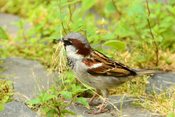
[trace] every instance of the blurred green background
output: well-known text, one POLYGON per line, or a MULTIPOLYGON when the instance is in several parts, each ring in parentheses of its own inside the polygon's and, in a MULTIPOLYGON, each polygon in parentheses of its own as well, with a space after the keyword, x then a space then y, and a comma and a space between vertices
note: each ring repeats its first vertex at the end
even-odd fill
MULTIPOLYGON (((4 42, 1 42, 1 45, 5 43, 12 45, 9 47, 4 46, 4 50, 10 50, 7 52, 3 52, 1 49, 1 57, 16 55, 21 56, 32 59, 41 61, 45 65, 49 67, 50 65, 50 56, 52 55, 53 49, 52 48, 55 41, 54 39, 60 38, 62 32, 63 37, 70 32, 79 32, 85 35, 91 43, 93 45, 100 44, 104 43, 104 45, 113 47, 109 49, 114 49, 120 52, 127 49, 127 44, 129 47, 129 51, 134 53, 138 55, 133 57, 135 65, 141 67, 152 67, 156 66, 161 67, 161 65, 172 64, 171 57, 171 53, 174 53, 175 49, 175 37, 174 39, 175 26, 172 24, 175 24, 175 2, 172 0, 166 0, 161 2, 154 0, 149 2, 149 6, 150 16, 148 11, 147 2, 143 0, 136 0, 132 1, 124 0, 116 1, 118 0, 90 0, 92 1, 84 0, 85 1, 77 0, 64 0, 60 1, 50 0, 24 0, 1 0, 0 7, 0 11, 6 13, 12 14, 20 16, 22 20, 18 22, 12 22, 15 24, 21 29, 18 32, 18 36, 14 38, 12 37, 4 42), (28 33, 24 33, 24 24, 29 23, 33 28, 26 32, 28 33)), ((109 56, 115 58, 116 52, 112 54, 110 50, 104 50, 109 56)), ((96 46, 96 49, 102 50, 102 46, 96 46)), ((166 67, 165 71, 166 70, 171 70, 166 67)))

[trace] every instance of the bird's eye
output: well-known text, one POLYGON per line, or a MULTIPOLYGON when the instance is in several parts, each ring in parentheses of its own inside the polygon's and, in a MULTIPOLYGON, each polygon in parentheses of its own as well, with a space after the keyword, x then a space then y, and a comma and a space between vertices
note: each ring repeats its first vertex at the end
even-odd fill
POLYGON ((67 45, 72 45, 72 43, 68 40, 64 40, 64 44, 67 45))

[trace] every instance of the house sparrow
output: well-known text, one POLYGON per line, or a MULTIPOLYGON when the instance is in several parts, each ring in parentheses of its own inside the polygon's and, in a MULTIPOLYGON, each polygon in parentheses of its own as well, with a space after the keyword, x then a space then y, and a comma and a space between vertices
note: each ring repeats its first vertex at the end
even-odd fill
POLYGON ((82 82, 90 86, 95 88, 97 93, 90 99, 89 104, 90 105, 96 105, 96 104, 92 102, 99 92, 101 91, 105 99, 101 105, 98 107, 100 107, 98 111, 91 111, 88 113, 93 114, 97 114, 108 111, 104 108, 104 106, 106 101, 109 95, 108 89, 115 88, 127 81, 130 80, 139 75, 150 74, 160 73, 163 72, 159 70, 147 69, 138 69, 130 68, 127 66, 119 62, 109 58, 91 47, 88 41, 83 35, 79 33, 74 32, 66 35, 66 36, 58 40, 63 42, 67 55, 68 64, 72 69, 76 77, 82 82))

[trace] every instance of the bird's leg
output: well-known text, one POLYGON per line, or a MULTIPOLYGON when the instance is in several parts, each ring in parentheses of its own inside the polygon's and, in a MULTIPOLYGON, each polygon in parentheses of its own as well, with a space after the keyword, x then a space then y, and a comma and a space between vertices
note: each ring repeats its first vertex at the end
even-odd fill
POLYGON ((106 89, 104 90, 102 90, 103 95, 105 98, 103 102, 99 107, 98 105, 99 110, 95 111, 90 111, 87 113, 92 114, 98 114, 103 113, 108 111, 108 109, 104 109, 105 104, 107 100, 108 94, 108 90, 106 89))
POLYGON ((96 89, 96 92, 93 96, 89 101, 88 104, 92 106, 96 106, 100 104, 101 103, 93 103, 93 101, 95 98, 96 97, 97 97, 100 91, 101 90, 96 89))
POLYGON ((100 104, 101 103, 94 103, 92 102, 98 94, 96 93, 95 93, 88 103, 88 104, 92 106, 96 106, 100 104))

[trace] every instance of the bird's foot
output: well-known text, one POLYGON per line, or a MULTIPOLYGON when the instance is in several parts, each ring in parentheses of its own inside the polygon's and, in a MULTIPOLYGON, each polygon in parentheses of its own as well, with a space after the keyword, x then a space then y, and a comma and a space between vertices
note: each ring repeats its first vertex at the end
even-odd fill
POLYGON ((96 111, 89 111, 88 114, 95 114, 96 115, 97 114, 104 113, 110 110, 106 109, 100 109, 96 111))
POLYGON ((97 106, 101 104, 102 103, 97 103, 89 102, 88 104, 91 106, 97 106))
MULTIPOLYGON (((97 103, 89 102, 88 104, 91 106, 97 106, 101 104, 102 103, 97 103)), ((81 103, 75 103, 75 105, 78 105, 83 106, 83 104, 81 103)))
POLYGON ((104 109, 104 107, 105 101, 100 105, 96 107, 100 109, 96 111, 89 111, 88 114, 98 114, 103 113, 108 111, 108 109, 104 109))

